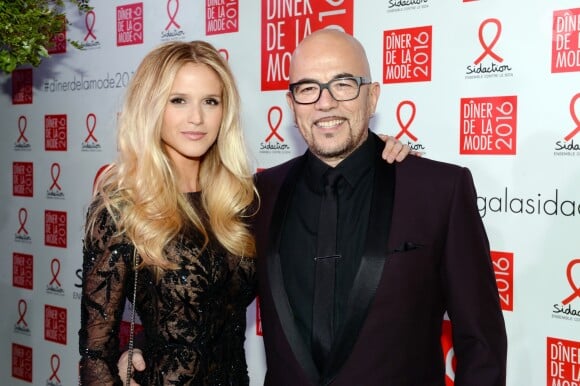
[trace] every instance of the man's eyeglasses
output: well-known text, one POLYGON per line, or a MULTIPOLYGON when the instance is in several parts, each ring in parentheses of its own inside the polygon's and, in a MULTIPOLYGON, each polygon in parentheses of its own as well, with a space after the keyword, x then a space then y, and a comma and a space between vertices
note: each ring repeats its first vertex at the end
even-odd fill
POLYGON ((361 85, 369 85, 371 81, 363 77, 343 77, 334 79, 326 83, 322 83, 310 80, 293 83, 289 85, 290 92, 294 101, 299 104, 311 104, 318 101, 322 93, 322 89, 327 89, 332 97, 337 101, 347 101, 355 99, 359 96, 361 85))

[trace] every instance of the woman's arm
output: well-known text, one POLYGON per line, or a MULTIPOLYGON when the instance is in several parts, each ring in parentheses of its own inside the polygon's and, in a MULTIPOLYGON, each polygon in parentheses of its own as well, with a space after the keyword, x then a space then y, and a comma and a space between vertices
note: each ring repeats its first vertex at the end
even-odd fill
POLYGON ((87 234, 83 244, 83 282, 81 304, 81 328, 79 332, 80 370, 80 385, 123 385, 117 373, 117 361, 119 357, 119 330, 125 305, 127 276, 132 273, 131 264, 133 256, 133 247, 115 237, 115 228, 112 220, 107 211, 103 210, 91 232, 87 234))

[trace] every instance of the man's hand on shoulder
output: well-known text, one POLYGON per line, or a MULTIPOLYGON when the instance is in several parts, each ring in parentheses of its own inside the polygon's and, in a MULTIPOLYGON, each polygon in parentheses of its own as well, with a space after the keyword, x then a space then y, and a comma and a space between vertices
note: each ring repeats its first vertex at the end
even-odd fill
POLYGON ((412 151, 408 145, 405 145, 400 141, 394 137, 384 134, 377 134, 385 143, 385 147, 382 153, 382 158, 389 163, 398 162, 402 162, 409 154, 417 156, 422 156, 424 153, 416 151, 412 151))

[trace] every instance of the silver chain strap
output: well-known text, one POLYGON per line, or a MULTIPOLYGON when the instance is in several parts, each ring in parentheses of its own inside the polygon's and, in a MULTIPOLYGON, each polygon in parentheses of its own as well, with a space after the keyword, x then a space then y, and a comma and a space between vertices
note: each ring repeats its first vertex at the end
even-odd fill
POLYGON ((132 306, 131 319, 129 339, 128 350, 128 361, 127 372, 126 385, 129 386, 131 381, 133 367, 132 362, 134 343, 135 316, 136 298, 137 286, 138 272, 137 265, 138 267, 136 247, 134 250, 134 280, 133 293, 132 306))

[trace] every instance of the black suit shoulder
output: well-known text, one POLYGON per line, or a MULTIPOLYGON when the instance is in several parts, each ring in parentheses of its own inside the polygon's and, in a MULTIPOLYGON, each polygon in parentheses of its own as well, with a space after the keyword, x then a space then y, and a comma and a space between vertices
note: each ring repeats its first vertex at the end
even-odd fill
POLYGON ((451 174, 460 173, 465 167, 463 166, 446 162, 434 160, 427 158, 410 155, 402 162, 396 164, 398 168, 400 168, 403 170, 417 172, 426 172, 447 173, 451 174))
POLYGON ((382 158, 381 154, 383 150, 384 143, 376 134, 372 133, 371 136, 375 140, 376 158, 380 170, 389 167, 394 167, 396 171, 397 180, 401 177, 409 176, 411 178, 415 177, 418 179, 429 181, 433 179, 455 179, 462 175, 467 171, 469 175, 469 172, 467 168, 459 165, 430 159, 413 155, 409 155, 401 162, 396 162, 391 165, 387 164, 382 158))
POLYGON ((289 160, 278 165, 262 170, 255 174, 254 178, 258 192, 271 192, 273 188, 278 188, 283 182, 289 171, 297 164, 301 162, 305 156, 303 155, 289 160))
POLYGON ((262 170, 256 173, 256 179, 263 179, 270 178, 275 175, 285 174, 302 156, 298 156, 282 163, 262 170))
POLYGON ((408 156, 404 161, 395 165, 396 169, 395 176, 397 193, 415 198, 415 202, 424 201, 432 203, 437 199, 449 204, 457 194, 466 195, 469 201, 473 201, 477 196, 475 184, 470 170, 466 167, 455 164, 427 159, 422 157, 408 156))

